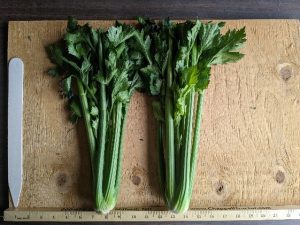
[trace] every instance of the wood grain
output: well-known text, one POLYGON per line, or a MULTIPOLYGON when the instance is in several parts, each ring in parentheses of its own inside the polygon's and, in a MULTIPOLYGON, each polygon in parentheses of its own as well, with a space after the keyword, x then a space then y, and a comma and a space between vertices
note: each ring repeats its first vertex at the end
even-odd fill
MULTIPOLYGON (((263 206, 299 204, 300 184, 300 119, 298 115, 300 108, 299 45, 299 20, 240 20, 238 21, 228 21, 227 28, 246 26, 248 42, 243 51, 246 55, 244 59, 238 63, 214 68, 211 83, 206 95, 201 136, 199 164, 192 203, 193 208, 233 206, 263 206)), ((58 94, 58 81, 46 76, 45 71, 51 65, 45 54, 44 46, 62 37, 66 24, 62 21, 36 21, 34 22, 9 22, 8 59, 14 56, 22 57, 25 64, 24 155, 24 184, 20 204, 22 208, 48 207, 69 208, 91 208, 90 173, 85 137, 83 125, 76 127, 69 123, 65 103, 58 94)), ((118 207, 133 208, 157 207, 163 205, 157 183, 155 152, 155 124, 151 110, 151 99, 137 93, 131 101, 124 148, 123 179, 118 203, 118 207)), ((94 26, 111 24, 109 21, 92 21, 94 26)))

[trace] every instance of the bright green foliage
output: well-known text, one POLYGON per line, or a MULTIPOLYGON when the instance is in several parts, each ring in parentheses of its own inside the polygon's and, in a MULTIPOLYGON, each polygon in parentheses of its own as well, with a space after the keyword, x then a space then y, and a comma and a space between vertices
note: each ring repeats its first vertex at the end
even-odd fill
POLYGON ((209 85, 211 65, 223 64, 237 61, 243 57, 243 54, 239 53, 238 50, 246 40, 245 37, 245 28, 238 30, 229 30, 224 36, 219 32, 225 23, 203 23, 199 21, 187 21, 183 23, 174 24, 167 20, 157 23, 148 19, 139 18, 139 26, 143 33, 150 36, 152 40, 150 48, 151 50, 149 63, 142 70, 142 76, 145 83, 145 87, 150 95, 156 96, 153 105, 154 114, 159 124, 158 130, 159 168, 160 179, 166 202, 169 209, 181 213, 188 209, 191 197, 197 160, 202 110, 204 95, 204 91, 209 85), (194 103, 197 96, 197 104, 194 103))

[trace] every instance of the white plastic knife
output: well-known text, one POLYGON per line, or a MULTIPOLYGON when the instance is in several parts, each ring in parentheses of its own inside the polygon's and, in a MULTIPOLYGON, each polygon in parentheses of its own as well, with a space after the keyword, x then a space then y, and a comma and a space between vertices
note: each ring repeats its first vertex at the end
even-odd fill
POLYGON ((23 88, 24 66, 23 61, 19 58, 12 58, 9 63, 8 70, 8 181, 10 192, 12 199, 14 207, 18 207, 22 186, 22 174, 23 170, 22 165, 22 146, 23 148, 22 139, 22 131, 23 109, 23 88))

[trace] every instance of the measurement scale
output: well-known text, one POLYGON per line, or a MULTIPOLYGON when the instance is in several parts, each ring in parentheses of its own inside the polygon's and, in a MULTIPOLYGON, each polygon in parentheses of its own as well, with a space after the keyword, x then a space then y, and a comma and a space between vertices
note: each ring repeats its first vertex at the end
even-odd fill
POLYGON ((37 221, 60 222, 83 222, 87 221, 104 222, 113 221, 117 222, 126 221, 139 221, 143 222, 158 221, 235 221, 258 220, 291 220, 300 219, 300 207, 296 208, 289 207, 287 208, 272 208, 266 209, 262 208, 250 209, 220 209, 190 210, 184 214, 175 214, 169 211, 135 210, 115 210, 105 215, 97 213, 93 211, 79 211, 73 210, 69 211, 39 210, 32 210, 10 209, 4 211, 4 221, 37 221))

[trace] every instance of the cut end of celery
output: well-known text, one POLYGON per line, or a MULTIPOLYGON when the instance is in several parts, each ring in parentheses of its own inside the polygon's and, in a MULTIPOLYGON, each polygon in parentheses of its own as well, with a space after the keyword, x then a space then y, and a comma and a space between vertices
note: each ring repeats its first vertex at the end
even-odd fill
POLYGON ((107 210, 103 209, 98 209, 96 208, 94 209, 96 213, 101 214, 107 214, 112 210, 110 209, 105 209, 107 210))
POLYGON ((108 214, 111 210, 113 210, 116 204, 116 199, 113 195, 113 197, 108 197, 108 199, 106 200, 102 200, 102 202, 101 203, 97 202, 96 203, 95 211, 98 213, 104 214, 108 214))
POLYGON ((105 208, 94 208, 95 211, 100 214, 107 214, 112 210, 114 209, 115 205, 111 206, 109 206, 105 208))
POLYGON ((183 200, 181 204, 178 204, 174 206, 171 209, 173 210, 171 211, 177 214, 182 214, 186 212, 187 210, 188 212, 189 207, 190 199, 186 200, 188 199, 184 200, 183 200))

